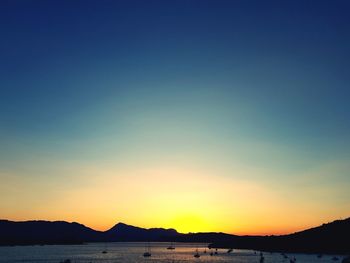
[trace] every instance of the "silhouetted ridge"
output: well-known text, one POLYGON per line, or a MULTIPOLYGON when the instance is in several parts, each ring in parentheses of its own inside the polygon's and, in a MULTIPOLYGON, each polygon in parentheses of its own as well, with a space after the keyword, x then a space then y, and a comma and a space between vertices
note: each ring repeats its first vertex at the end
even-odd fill
POLYGON ((275 236, 238 236, 229 238, 229 240, 215 242, 209 246, 211 247, 224 248, 235 248, 250 249, 270 251, 296 252, 315 253, 333 253, 350 254, 350 244, 349 240, 350 234, 350 218, 343 220, 339 220, 306 230, 287 235, 275 236))
POLYGON ((0 220, 0 245, 13 245, 22 244, 26 245, 33 244, 72 244, 81 243, 86 240, 93 241, 100 241, 99 232, 78 223, 70 223, 62 221, 56 221, 52 222, 46 221, 34 221, 16 222, 5 220, 0 220))
POLYGON ((71 223, 60 221, 51 222, 47 221, 36 221, 16 222, 5 220, 0 220, 0 245, 20 245, 43 244, 78 244, 84 242, 108 242, 112 241, 117 242, 124 241, 133 242, 137 241, 190 242, 196 242, 213 243, 209 246, 219 248, 233 248, 252 249, 266 251, 296 252, 315 253, 330 253, 350 254, 350 242, 347 241, 350 236, 350 218, 343 220, 339 220, 313 228, 287 235, 275 236, 239 236, 222 233, 196 233, 182 234, 173 229, 155 228, 146 229, 129 225, 122 223, 117 224, 105 232, 97 231, 75 222, 71 223))
POLYGON ((109 230, 105 232, 105 236, 108 240, 115 241, 167 241, 172 240, 180 234, 174 229, 154 228, 146 229, 129 225, 122 223, 118 223, 113 227, 109 230))

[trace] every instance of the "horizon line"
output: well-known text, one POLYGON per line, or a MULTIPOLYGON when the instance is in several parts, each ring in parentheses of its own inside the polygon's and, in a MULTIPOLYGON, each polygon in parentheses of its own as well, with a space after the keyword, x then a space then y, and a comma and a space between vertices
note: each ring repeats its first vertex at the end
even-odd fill
POLYGON ((283 236, 305 231, 311 229, 319 227, 323 225, 329 224, 334 222, 346 220, 350 220, 350 216, 345 218, 335 219, 331 221, 322 223, 319 225, 313 226, 308 228, 304 228, 297 231, 285 233, 283 234, 271 234, 273 233, 267 234, 238 234, 230 233, 219 231, 214 231, 192 232, 188 232, 186 233, 180 232, 175 228, 169 227, 171 228, 159 227, 142 227, 129 224, 122 222, 118 222, 111 227, 106 230, 97 230, 82 223, 76 221, 56 220, 33 219, 25 220, 17 220, 19 221, 13 220, 0 218, 0 221, 5 221, 18 223, 33 222, 50 222, 48 223, 62 222, 72 224, 78 224, 95 231, 100 232, 106 232, 110 230, 119 224, 121 224, 132 227, 137 228, 145 229, 146 230, 159 229, 170 230, 174 230, 179 234, 199 234, 218 233, 230 235, 241 236, 283 236))

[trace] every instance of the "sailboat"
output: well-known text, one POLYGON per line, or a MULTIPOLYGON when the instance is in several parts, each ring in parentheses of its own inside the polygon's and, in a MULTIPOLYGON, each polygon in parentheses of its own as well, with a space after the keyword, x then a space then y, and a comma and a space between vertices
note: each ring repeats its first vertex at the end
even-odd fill
POLYGON ((172 241, 169 247, 166 248, 169 250, 174 250, 175 248, 173 245, 172 241))
POLYGON ((258 262, 263 263, 264 263, 264 257, 262 252, 260 252, 260 261, 258 262))
POLYGON ((146 247, 145 245, 145 251, 143 255, 145 257, 151 257, 151 252, 150 245, 149 243, 146 247))
POLYGON ((107 245, 105 243, 104 250, 103 249, 102 254, 106 254, 107 252, 107 247, 106 249, 107 245))
POLYGON ((198 253, 198 249, 197 247, 196 252, 194 255, 195 258, 199 258, 200 256, 199 251, 198 253))

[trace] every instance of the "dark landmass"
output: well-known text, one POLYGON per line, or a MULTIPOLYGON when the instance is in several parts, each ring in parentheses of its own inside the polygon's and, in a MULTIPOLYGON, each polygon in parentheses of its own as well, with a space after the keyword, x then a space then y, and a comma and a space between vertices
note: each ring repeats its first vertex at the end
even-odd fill
POLYGON ((251 249, 263 251, 280 252, 294 252, 309 253, 350 254, 350 218, 343 220, 339 220, 317 227, 287 235, 273 236, 241 236, 222 233, 189 233, 187 234, 179 233, 174 229, 154 228, 146 229, 125 224, 119 223, 107 231, 97 231, 78 223, 70 223, 62 221, 48 222, 50 221, 31 221, 17 222, 5 220, 0 220, 0 245, 5 246, 11 245, 58 244, 81 244, 87 242, 195 242, 210 243, 209 247, 216 248, 226 248, 251 249))
POLYGON ((280 252, 316 253, 341 254, 350 254, 350 218, 343 220, 339 220, 306 230, 287 235, 273 236, 232 236, 227 240, 215 241, 209 246, 215 248, 230 248, 251 249, 263 251, 280 252))
POLYGON ((154 228, 146 229, 138 227, 132 226, 122 223, 118 223, 113 227, 105 232, 102 233, 103 239, 107 241, 122 242, 140 242, 145 241, 154 242, 171 241, 177 238, 180 234, 174 229, 154 228))
POLYGON ((176 230, 172 229, 154 228, 146 229, 132 226, 121 223, 116 224, 115 226, 108 230, 103 232, 94 230, 78 223, 70 223, 62 221, 56 221, 52 222, 48 221, 31 221, 17 222, 5 220, 0 220, 0 245, 13 245, 56 244, 81 244, 87 242, 141 242, 145 241, 149 242, 174 241, 180 234, 176 230))
POLYGON ((0 245, 22 245, 45 244, 80 244, 87 240, 96 241, 98 240, 98 232, 81 224, 75 223, 70 223, 62 221, 48 222, 50 221, 32 221, 16 222, 5 220, 0 220, 0 245))

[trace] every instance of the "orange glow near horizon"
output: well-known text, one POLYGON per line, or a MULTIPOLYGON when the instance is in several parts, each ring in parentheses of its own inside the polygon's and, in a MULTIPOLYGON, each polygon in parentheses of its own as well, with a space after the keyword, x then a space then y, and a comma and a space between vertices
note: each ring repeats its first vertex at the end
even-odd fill
MULTIPOLYGON (((146 228, 158 227, 173 228, 182 233, 195 232, 221 232, 244 235, 262 234, 266 235, 291 233, 329 221, 335 218, 323 218, 321 213, 316 216, 309 213, 310 206, 277 191, 271 191, 266 185, 246 180, 222 176, 216 177, 202 171, 188 168, 184 169, 177 169, 166 167, 160 167, 144 169, 105 169, 105 170, 88 167, 79 171, 84 177, 83 183, 73 181, 59 188, 57 192, 51 193, 51 198, 45 203, 38 205, 35 209, 5 214, 7 219, 14 220, 21 220, 38 219, 75 221, 97 230, 106 230, 119 222, 146 228)), ((40 193, 26 193, 24 187, 28 182, 15 181, 18 190, 12 189, 29 198, 23 202, 40 203, 40 193)), ((31 187, 45 187, 40 184, 36 184, 31 187)))

